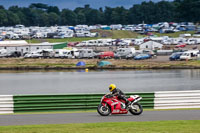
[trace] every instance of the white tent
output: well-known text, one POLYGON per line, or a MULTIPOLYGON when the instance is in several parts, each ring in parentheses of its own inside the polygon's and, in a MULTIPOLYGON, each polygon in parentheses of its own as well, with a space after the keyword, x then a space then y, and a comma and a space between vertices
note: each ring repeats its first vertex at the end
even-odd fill
POLYGON ((149 50, 162 49, 163 45, 163 44, 157 42, 151 41, 147 41, 149 42, 146 42, 140 45, 140 49, 143 50, 147 49, 146 50, 148 49, 149 50))

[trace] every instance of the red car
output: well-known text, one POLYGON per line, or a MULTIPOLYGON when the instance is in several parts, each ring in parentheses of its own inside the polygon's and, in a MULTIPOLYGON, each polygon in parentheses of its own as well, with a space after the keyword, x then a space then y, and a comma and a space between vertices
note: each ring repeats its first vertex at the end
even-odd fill
POLYGON ((98 56, 98 58, 103 59, 108 58, 106 59, 110 58, 114 58, 114 52, 110 51, 106 51, 108 52, 101 52, 98 56))
POLYGON ((176 45, 175 48, 182 48, 186 46, 186 44, 178 44, 180 45, 176 45))

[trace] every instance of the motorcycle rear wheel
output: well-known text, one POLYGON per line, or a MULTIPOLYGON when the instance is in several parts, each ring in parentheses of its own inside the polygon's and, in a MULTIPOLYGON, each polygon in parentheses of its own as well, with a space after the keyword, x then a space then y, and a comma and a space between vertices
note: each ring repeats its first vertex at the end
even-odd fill
POLYGON ((142 108, 141 104, 137 103, 133 103, 129 106, 131 106, 129 110, 131 114, 136 115, 140 115, 143 111, 143 106, 142 108))
POLYGON ((108 116, 111 112, 110 108, 108 107, 110 106, 104 106, 101 104, 99 104, 97 110, 98 113, 102 116, 108 116))

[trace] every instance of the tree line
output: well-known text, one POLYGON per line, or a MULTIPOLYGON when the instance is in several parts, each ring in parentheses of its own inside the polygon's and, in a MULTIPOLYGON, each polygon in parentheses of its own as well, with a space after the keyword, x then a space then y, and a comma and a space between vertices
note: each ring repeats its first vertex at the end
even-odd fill
POLYGON ((0 26, 12 26, 18 24, 22 24, 26 26, 42 26, 65 25, 70 25, 85 24, 89 25, 102 24, 110 25, 111 24, 124 24, 122 25, 130 24, 134 24, 145 23, 152 24, 160 22, 195 22, 195 23, 200 21, 200 0, 175 0, 171 2, 169 1, 152 2, 152 1, 147 2, 143 2, 140 4, 133 5, 131 8, 127 9, 122 6, 113 8, 109 7, 102 8, 96 9, 91 8, 90 5, 86 5, 83 7, 77 7, 75 10, 65 9, 60 10, 57 6, 48 6, 47 4, 37 3, 30 4, 29 7, 24 7, 12 6, 6 9, 0 4, 0 26))

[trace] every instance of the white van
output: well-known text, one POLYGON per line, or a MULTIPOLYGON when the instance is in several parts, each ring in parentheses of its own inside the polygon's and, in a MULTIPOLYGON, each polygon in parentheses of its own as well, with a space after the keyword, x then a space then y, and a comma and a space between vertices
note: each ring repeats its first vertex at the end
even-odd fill
POLYGON ((180 60, 189 60, 196 59, 199 52, 199 50, 189 50, 191 51, 182 52, 184 53, 180 56, 180 60))
POLYGON ((116 57, 114 58, 119 58, 119 59, 128 57, 133 56, 134 56, 135 52, 136 54, 135 48, 118 48, 116 51, 114 56, 116 57))
POLYGON ((5 57, 8 53, 9 52, 5 49, 0 49, 0 57, 5 57))
POLYGON ((55 52, 54 55, 55 58, 72 58, 72 55, 70 50, 62 49, 57 49, 53 52, 55 52))
POLYGON ((38 49, 40 50, 33 51, 30 53, 26 53, 24 56, 24 58, 52 58, 54 54, 53 51, 53 49, 38 49))
POLYGON ((92 50, 94 49, 79 49, 79 54, 78 58, 94 58, 95 54, 96 53, 92 50))

